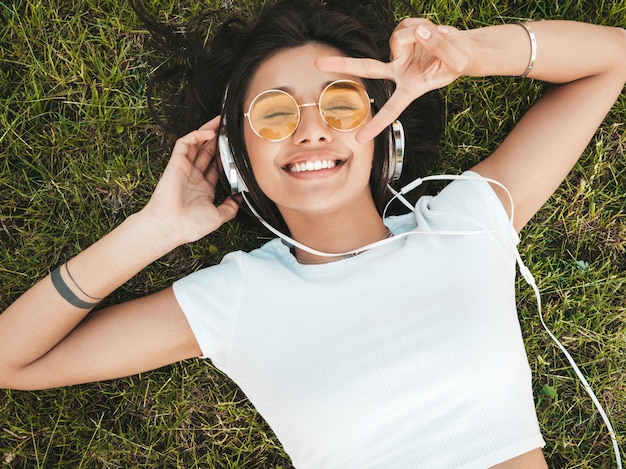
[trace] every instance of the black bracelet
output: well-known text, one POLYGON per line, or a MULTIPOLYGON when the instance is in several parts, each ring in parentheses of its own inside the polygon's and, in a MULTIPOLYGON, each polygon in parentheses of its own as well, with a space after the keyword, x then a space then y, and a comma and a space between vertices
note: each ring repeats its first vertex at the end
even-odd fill
POLYGON ((62 298, 75 307, 82 309, 91 309, 99 303, 92 303, 86 302, 77 297, 69 288, 64 281, 61 275, 60 270, 60 266, 51 272, 51 278, 53 285, 62 298))
POLYGON ((69 262, 65 262, 65 268, 66 272, 70 279, 78 289, 81 293, 90 299, 100 301, 104 298, 97 297, 94 297, 85 292, 77 283, 70 272, 69 267, 69 262))

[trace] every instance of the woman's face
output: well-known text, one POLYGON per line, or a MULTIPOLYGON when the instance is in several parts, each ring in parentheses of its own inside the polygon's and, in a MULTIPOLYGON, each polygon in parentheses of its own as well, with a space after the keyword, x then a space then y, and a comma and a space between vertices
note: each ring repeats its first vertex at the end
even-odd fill
MULTIPOLYGON (((244 137, 252 169, 261 189, 277 206, 288 224, 292 214, 318 215, 347 209, 355 210, 365 203, 374 204, 369 186, 369 181, 373 158, 374 140, 359 144, 355 139, 356 131, 341 132, 327 125, 322 118, 317 106, 300 107, 300 123, 292 135, 278 142, 267 141, 254 133, 247 118, 244 118, 244 137)), ((337 50, 320 44, 309 44, 280 52, 262 63, 252 79, 243 106, 247 111, 251 102, 259 93, 271 89, 283 89, 294 97, 298 104, 317 103, 321 92, 329 83, 339 79, 349 79, 360 82, 356 77, 319 71, 314 64, 315 58, 322 56, 341 55, 337 50)), ((366 119, 371 120, 371 112, 366 119)))

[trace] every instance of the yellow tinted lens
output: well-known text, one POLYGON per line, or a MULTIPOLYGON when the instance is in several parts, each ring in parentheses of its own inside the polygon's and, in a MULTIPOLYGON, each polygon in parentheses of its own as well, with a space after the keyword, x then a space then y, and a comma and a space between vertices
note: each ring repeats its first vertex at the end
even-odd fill
POLYGON ((257 135, 265 139, 272 141, 278 141, 286 138, 293 133, 298 124, 299 118, 299 110, 297 105, 290 95, 280 90, 271 90, 262 93, 256 97, 250 107, 249 116, 250 125, 257 135))
POLYGON ((340 81, 331 84, 324 90, 320 98, 320 111, 327 124, 338 130, 346 131, 355 129, 363 123, 369 114, 370 106, 370 100, 365 90, 359 84, 348 81, 340 81))

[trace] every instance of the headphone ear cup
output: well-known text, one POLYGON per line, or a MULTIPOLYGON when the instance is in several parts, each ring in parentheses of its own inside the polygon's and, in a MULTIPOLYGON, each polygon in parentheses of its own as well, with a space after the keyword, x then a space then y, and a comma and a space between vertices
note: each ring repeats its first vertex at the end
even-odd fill
POLYGON ((229 142, 226 133, 222 133, 218 139, 218 149, 223 169, 230 186, 232 193, 237 193, 247 191, 245 184, 241 179, 238 173, 236 165, 232 154, 230 148, 229 142))
POLYGON ((400 121, 396 120, 391 124, 389 132, 389 159, 388 166, 389 170, 388 177, 389 182, 397 180, 401 177, 405 146, 405 142, 404 129, 400 121))

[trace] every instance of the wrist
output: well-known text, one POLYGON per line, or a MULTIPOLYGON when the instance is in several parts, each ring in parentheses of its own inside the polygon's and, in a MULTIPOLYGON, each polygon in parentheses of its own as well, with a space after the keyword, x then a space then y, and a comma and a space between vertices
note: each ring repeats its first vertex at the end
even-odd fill
POLYGON ((134 231, 145 240, 145 241, 155 253, 160 253, 159 257, 171 251, 181 245, 188 242, 180 237, 180 232, 158 216, 145 208, 128 217, 125 223, 133 226, 134 231))
MULTIPOLYGON (((519 24, 506 24, 469 30, 465 32, 474 45, 473 50, 474 51, 468 76, 520 76, 524 74, 533 58, 533 50, 528 31, 519 24)), ((534 43, 535 58, 536 58, 536 43, 534 43)))

